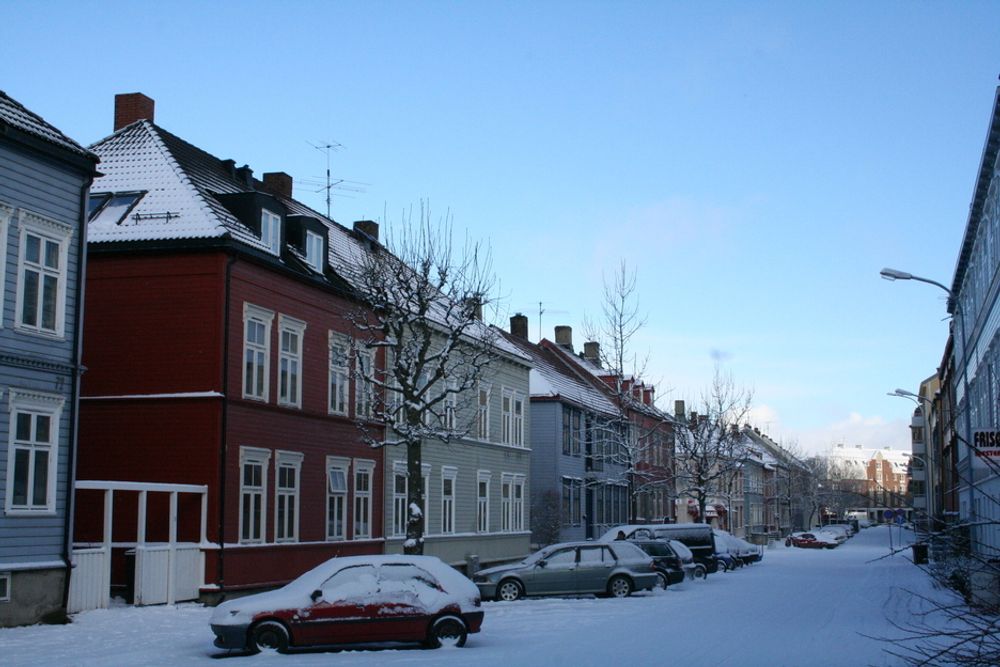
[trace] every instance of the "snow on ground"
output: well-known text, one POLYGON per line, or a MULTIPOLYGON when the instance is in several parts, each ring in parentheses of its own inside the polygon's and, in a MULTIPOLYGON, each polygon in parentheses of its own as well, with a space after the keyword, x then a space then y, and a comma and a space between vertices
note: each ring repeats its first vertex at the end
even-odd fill
MULTIPOLYGON (((225 665, 250 667, 345 664, 350 665, 470 665, 489 667, 548 665, 617 667, 656 664, 747 667, 789 665, 896 665, 898 661, 883 652, 884 644, 861 635, 895 635, 888 620, 905 622, 914 604, 901 589, 939 597, 924 571, 912 564, 909 549, 889 557, 889 527, 867 529, 835 550, 766 549, 764 561, 734 572, 711 575, 707 579, 624 599, 568 598, 523 600, 513 603, 485 603, 486 615, 482 633, 471 636, 463 649, 351 651, 229 657, 225 665)), ((0 664, 22 667, 89 666, 219 665, 208 623, 211 610, 194 603, 169 607, 117 607, 78 614, 71 625, 0 629, 0 664)), ((898 529, 893 528, 893 538, 898 545, 898 529)))

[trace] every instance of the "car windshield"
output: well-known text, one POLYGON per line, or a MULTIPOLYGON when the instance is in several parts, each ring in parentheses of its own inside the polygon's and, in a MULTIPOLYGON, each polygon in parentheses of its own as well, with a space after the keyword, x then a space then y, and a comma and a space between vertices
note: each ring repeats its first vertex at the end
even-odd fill
POLYGON ((674 555, 667 543, 660 541, 650 542, 642 543, 641 546, 649 555, 657 557, 672 557, 674 555))
POLYGON ((693 559, 693 554, 687 546, 680 542, 675 540, 670 540, 669 543, 675 552, 684 560, 693 559))

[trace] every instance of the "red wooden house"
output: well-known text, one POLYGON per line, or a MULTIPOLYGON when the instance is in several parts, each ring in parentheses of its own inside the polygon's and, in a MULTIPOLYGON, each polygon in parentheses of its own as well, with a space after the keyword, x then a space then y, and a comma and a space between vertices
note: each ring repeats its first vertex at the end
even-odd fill
MULTIPOLYGON (((281 172, 254 179, 250 169, 208 154, 153 124, 153 101, 137 93, 116 97, 115 133, 91 147, 102 158, 102 175, 92 186, 83 360, 87 369, 82 382, 75 541, 77 548, 109 544, 114 554, 110 585, 128 592, 146 582, 189 580, 165 597, 170 600, 190 597, 192 575, 202 596, 284 583, 328 557, 383 552, 383 456, 365 443, 357 423, 372 413, 370 387, 358 386, 352 366, 376 361, 353 353, 350 314, 359 311, 348 286, 332 268, 331 256, 348 243, 367 243, 378 232, 375 223, 356 224, 357 230, 348 230, 292 199, 292 179, 281 172), (183 544, 198 555, 193 562, 170 561, 183 544), (165 543, 172 557, 156 559, 149 553, 165 543)), ((380 426, 373 422, 368 427, 380 438, 380 426)))

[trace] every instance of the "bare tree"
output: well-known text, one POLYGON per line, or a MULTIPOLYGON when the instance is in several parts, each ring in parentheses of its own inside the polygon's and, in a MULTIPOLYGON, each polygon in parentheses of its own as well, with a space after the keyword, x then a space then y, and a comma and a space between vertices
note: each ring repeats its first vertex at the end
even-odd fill
POLYGON ((714 373, 712 385, 703 395, 699 411, 692 413, 685 427, 679 428, 676 435, 677 479, 677 493, 694 499, 697 504, 700 520, 705 521, 707 502, 712 498, 729 495, 734 480, 746 461, 749 454, 741 427, 747 421, 752 403, 752 392, 737 387, 731 377, 723 374, 717 365, 714 373))
POLYGON ((484 371, 496 356, 497 333, 482 322, 482 308, 489 303, 494 285, 489 252, 477 244, 467 243, 459 253, 453 248, 450 219, 431 224, 429 211, 421 204, 419 219, 404 215, 403 225, 387 236, 385 247, 371 239, 365 252, 359 254, 357 272, 353 278, 364 306, 352 315, 353 326, 362 334, 355 352, 359 413, 385 425, 381 438, 365 418, 358 422, 371 447, 400 446, 407 451, 407 522, 404 549, 407 554, 423 554, 425 526, 421 444, 428 438, 447 443, 467 435, 475 419, 461 419, 459 415, 470 415, 484 371), (376 362, 381 355, 383 369, 376 362))
POLYGON ((596 326, 592 321, 585 322, 585 332, 589 340, 599 342, 599 362, 604 372, 603 377, 611 393, 617 412, 612 418, 595 423, 592 438, 601 444, 595 456, 622 468, 628 485, 630 501, 629 515, 632 522, 637 519, 638 500, 646 495, 662 491, 671 499, 674 494, 671 419, 652 404, 651 397, 656 388, 644 381, 647 357, 639 358, 634 349, 635 339, 647 321, 639 307, 637 273, 622 260, 613 276, 604 280, 600 319, 596 326))

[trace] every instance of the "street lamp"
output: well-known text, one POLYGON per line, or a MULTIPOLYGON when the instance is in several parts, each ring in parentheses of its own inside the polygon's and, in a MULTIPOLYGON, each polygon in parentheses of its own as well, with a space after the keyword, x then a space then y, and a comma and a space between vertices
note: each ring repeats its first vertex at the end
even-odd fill
POLYGON ((932 401, 926 397, 904 389, 898 388, 886 394, 890 396, 909 399, 920 407, 920 400, 926 402, 928 406, 927 414, 921 414, 923 421, 922 429, 923 433, 924 456, 918 456, 911 453, 911 457, 921 461, 924 468, 924 491, 923 495, 926 505, 923 511, 928 519, 928 531, 934 533, 937 507, 935 492, 933 460, 934 445, 930 441, 929 416, 932 401))
POLYGON ((921 277, 905 272, 889 268, 883 268, 880 272, 881 277, 889 281, 902 280, 914 280, 937 286, 948 294, 950 299, 952 296, 952 291, 942 284, 936 281, 921 277))

